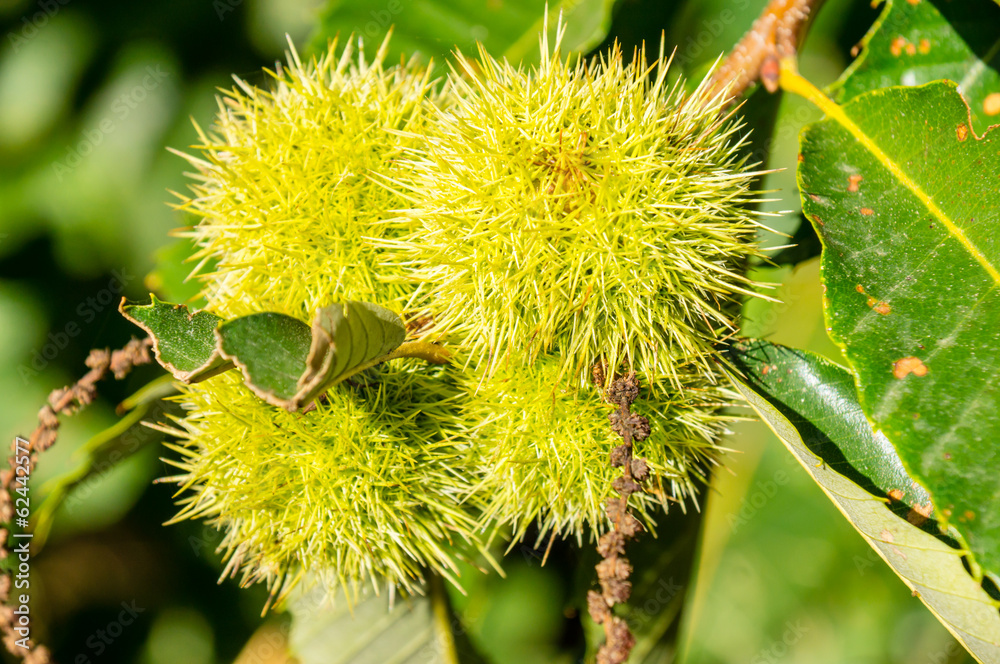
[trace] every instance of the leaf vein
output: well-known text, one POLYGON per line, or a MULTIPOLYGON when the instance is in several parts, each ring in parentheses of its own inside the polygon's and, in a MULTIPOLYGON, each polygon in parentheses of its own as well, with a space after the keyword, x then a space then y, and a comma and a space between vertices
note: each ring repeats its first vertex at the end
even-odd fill
POLYGON ((801 95, 813 103, 845 129, 915 196, 966 250, 997 284, 1000 284, 1000 270, 993 266, 982 252, 968 237, 964 232, 898 164, 844 112, 843 107, 837 104, 809 82, 795 72, 792 64, 784 64, 781 69, 781 85, 784 89, 801 95))

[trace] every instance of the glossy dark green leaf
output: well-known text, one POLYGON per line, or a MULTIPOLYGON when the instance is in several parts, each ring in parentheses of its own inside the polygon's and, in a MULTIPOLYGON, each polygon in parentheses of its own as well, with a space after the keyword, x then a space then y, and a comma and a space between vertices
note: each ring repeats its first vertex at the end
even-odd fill
POLYGON ((123 299, 119 307, 120 312, 129 320, 147 332, 152 340, 155 357, 174 377, 187 383, 193 383, 215 375, 232 367, 218 352, 216 346, 215 329, 223 319, 209 312, 199 311, 191 314, 185 305, 166 303, 151 295, 152 302, 148 305, 129 304, 123 299))
POLYGON ((952 83, 940 82, 917 88, 891 88, 862 95, 841 108, 824 101, 829 118, 807 128, 802 135, 798 174, 804 212, 813 221, 824 245, 822 263, 827 318, 832 338, 844 347, 848 359, 858 378, 861 405, 868 417, 896 447, 908 473, 929 491, 940 519, 956 527, 985 571, 1000 579, 1000 380, 1000 353, 1000 233, 1000 134, 993 132, 980 139, 970 130, 967 108, 952 83))
POLYGON ((775 405, 800 433, 806 446, 833 469, 874 495, 902 502, 918 511, 914 519, 920 521, 932 514, 931 500, 925 489, 909 477, 892 443, 879 431, 873 430, 859 403, 853 376, 843 368, 816 355, 761 341, 742 341, 733 345, 727 352, 727 358, 741 374, 741 379, 758 393, 781 393, 785 402, 775 405))
POLYGON ((992 0, 888 0, 882 13, 862 43, 864 48, 859 57, 832 88, 836 101, 843 103, 863 93, 890 86, 915 86, 943 79, 954 81, 971 108, 974 129, 981 133, 990 125, 1000 122, 1000 7, 992 0))
POLYGON ((967 571, 962 561, 969 558, 968 551, 955 547, 951 539, 935 534, 935 521, 924 522, 920 528, 898 514, 884 496, 888 487, 914 485, 901 472, 892 449, 873 434, 861 411, 861 407, 851 387, 854 377, 846 370, 811 353, 757 341, 736 344, 729 355, 732 362, 744 375, 732 377, 739 391, 862 536, 962 644, 982 663, 1000 663, 1000 601, 989 595, 980 581, 967 571))
POLYGON ((562 13, 566 23, 564 49, 585 52, 602 41, 609 29, 614 0, 506 0, 502 2, 485 2, 477 0, 385 0, 380 3, 360 3, 347 0, 330 0, 321 13, 320 24, 312 42, 314 48, 325 48, 328 40, 339 36, 342 41, 352 35, 363 39, 370 52, 382 42, 391 26, 393 31, 387 59, 390 63, 416 54, 439 61, 451 54, 456 47, 468 55, 476 54, 476 42, 481 42, 493 56, 506 56, 513 62, 538 60, 538 39, 544 25, 546 6, 549 10, 549 34, 554 38, 556 18, 562 13))

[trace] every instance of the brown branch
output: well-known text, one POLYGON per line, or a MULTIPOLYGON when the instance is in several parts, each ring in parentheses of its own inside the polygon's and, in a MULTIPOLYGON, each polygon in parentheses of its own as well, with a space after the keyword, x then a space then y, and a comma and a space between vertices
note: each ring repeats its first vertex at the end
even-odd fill
MULTIPOLYGON (((124 378, 134 366, 151 363, 152 359, 149 351, 152 344, 150 339, 137 340, 133 338, 124 348, 113 352, 107 349, 93 349, 85 362, 89 371, 73 385, 52 391, 47 404, 40 409, 38 416, 39 424, 27 441, 27 453, 16 437, 12 443, 8 466, 0 474, 0 522, 9 523, 14 519, 14 505, 11 493, 13 486, 18 481, 17 469, 23 469, 25 478, 30 477, 37 463, 38 455, 53 445, 56 441, 60 424, 59 415, 72 415, 93 402, 97 396, 96 383, 111 372, 117 380, 124 378), (19 456, 27 463, 16 463, 19 456)), ((52 660, 47 648, 29 639, 27 649, 16 644, 20 636, 15 630, 15 624, 20 617, 14 613, 14 607, 8 604, 12 580, 11 574, 1 574, 0 579, 0 635, 8 652, 23 659, 26 664, 51 664, 52 660)), ((6 559, 11 553, 8 529, 0 529, 0 559, 6 559)))
MULTIPOLYGON (((619 407, 609 415, 612 430, 623 438, 623 444, 612 449, 610 460, 611 466, 623 468, 623 475, 614 481, 613 487, 620 496, 607 499, 606 510, 614 528, 599 538, 598 547, 602 560, 596 567, 602 592, 588 591, 588 610, 593 620, 603 625, 606 640, 597 653, 597 664, 624 664, 636 642, 626 623, 612 613, 613 606, 627 602, 631 592, 630 576, 632 568, 625 554, 625 543, 643 530, 641 524, 628 510, 629 495, 642 491, 641 484, 649 475, 646 460, 633 458, 633 441, 641 441, 649 436, 650 426, 646 418, 629 410, 639 393, 639 382, 634 373, 613 380, 605 395, 608 401, 619 407)), ((604 366, 596 365, 594 373, 595 383, 604 384, 604 366)))
POLYGON ((712 76, 712 93, 718 93, 725 89, 731 103, 759 78, 767 90, 773 93, 778 90, 779 64, 783 58, 794 59, 805 34, 808 24, 825 0, 771 0, 760 17, 755 21, 752 27, 736 45, 712 76))

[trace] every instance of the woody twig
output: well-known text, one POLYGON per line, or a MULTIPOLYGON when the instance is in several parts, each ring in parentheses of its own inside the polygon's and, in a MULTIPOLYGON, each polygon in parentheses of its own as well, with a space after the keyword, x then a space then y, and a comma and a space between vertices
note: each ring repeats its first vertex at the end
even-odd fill
POLYGON ((755 21, 752 27, 736 45, 713 75, 712 84, 713 93, 725 89, 730 101, 734 101, 759 79, 769 92, 777 92, 780 64, 783 59, 794 60, 810 20, 816 13, 824 0, 771 0, 760 17, 755 21))
MULTIPOLYGON (((123 379, 135 366, 152 362, 150 339, 138 340, 133 338, 124 348, 112 352, 107 349, 93 349, 85 362, 89 371, 75 384, 53 391, 38 415, 39 424, 26 443, 16 438, 13 442, 7 466, 0 474, 0 522, 11 523, 15 512, 11 492, 18 479, 30 475, 37 463, 38 455, 52 446, 56 441, 60 424, 59 416, 74 414, 94 401, 97 394, 96 383, 106 377, 109 372, 117 379, 123 379)), ((25 628, 23 617, 15 614, 15 609, 8 604, 12 582, 11 574, 0 574, 0 636, 8 652, 22 659, 25 664, 52 664, 52 658, 47 648, 31 639, 22 638, 15 627, 25 628)), ((8 529, 0 529, 0 561, 10 555, 9 533, 8 529)))

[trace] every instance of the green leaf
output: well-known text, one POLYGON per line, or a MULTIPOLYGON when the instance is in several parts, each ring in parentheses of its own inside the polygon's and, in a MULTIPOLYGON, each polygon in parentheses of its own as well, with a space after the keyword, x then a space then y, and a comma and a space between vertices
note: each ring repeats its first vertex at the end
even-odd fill
POLYGON ((306 370, 299 379, 300 403, 309 402, 327 387, 367 368, 401 345, 405 337, 405 326, 398 315, 382 307, 369 303, 352 301, 347 303, 331 305, 318 310, 315 315, 312 327, 312 344, 309 350, 306 370))
POLYGON ((956 83, 971 109, 974 127, 979 133, 1000 120, 1000 28, 1000 7, 992 0, 964 0, 960 2, 936 0, 909 1, 889 0, 879 18, 862 42, 864 49, 861 55, 832 87, 836 101, 843 103, 863 93, 880 88, 902 85, 915 86, 947 78, 956 83))
POLYGON ((172 304, 161 301, 151 294, 151 305, 130 304, 123 298, 119 310, 126 318, 147 332, 152 340, 155 357, 174 377, 187 383, 197 382, 232 368, 232 364, 227 362, 217 351, 214 331, 222 318, 202 310, 189 315, 186 305, 172 304))
POLYGON ((350 36, 363 39, 370 53, 380 44, 392 26, 393 34, 386 58, 389 63, 418 53, 425 59, 442 60, 458 48, 468 55, 476 52, 476 42, 482 42, 490 54, 506 56, 513 62, 538 60, 538 38, 544 25, 546 5, 549 9, 549 37, 554 38, 557 19, 562 14, 566 24, 566 34, 563 43, 564 50, 585 52, 602 41, 610 26, 614 0, 506 0, 502 2, 483 2, 479 0, 387 0, 375 4, 353 2, 349 0, 330 0, 322 12, 319 26, 312 40, 312 49, 325 49, 328 40, 337 37, 344 41, 350 36))
POLYGON ((796 426, 803 435, 806 446, 833 469, 873 495, 901 502, 918 512, 912 519, 921 522, 931 515, 931 500, 926 490, 909 477, 892 443, 879 431, 873 429, 859 403, 853 375, 837 365, 811 353, 791 349, 764 341, 745 341, 734 345, 727 357, 753 387, 764 385, 772 393, 777 387, 784 394, 796 394, 799 400, 780 409, 796 426), (821 393, 810 395, 810 385, 822 386, 821 393))
POLYGON ((307 614, 293 606, 293 625, 290 637, 290 650, 301 664, 331 664, 399 662, 445 662, 440 658, 434 657, 434 642, 430 601, 422 596, 398 601, 391 611, 387 610, 388 599, 384 597, 370 597, 350 609, 342 602, 338 608, 317 611, 307 614))
POLYGON ((298 390, 298 381, 305 371, 312 337, 309 326, 298 319, 280 313, 266 312, 240 317, 223 323, 217 328, 218 346, 222 355, 234 363, 243 372, 245 385, 267 402, 285 408, 293 401, 298 390))
POLYGON ((996 232, 1000 202, 1000 134, 993 132, 980 139, 969 129, 967 108, 952 83, 940 82, 917 88, 892 88, 862 95, 841 108, 819 98, 830 119, 811 125, 802 133, 798 174, 804 212, 815 224, 824 246, 822 262, 826 313, 831 336, 842 346, 858 378, 860 400, 866 414, 896 447, 908 473, 930 492, 940 520, 955 526, 985 570, 1000 580, 1000 384, 996 379, 1000 366, 1000 246, 996 232))
POLYGON ((221 323, 216 331, 222 356, 232 361, 242 371, 246 386, 267 402, 293 411, 310 402, 328 388, 376 364, 395 357, 390 353, 404 341, 405 327, 399 316, 380 306, 362 302, 351 301, 322 308, 316 312, 312 327, 292 317, 276 313, 258 313, 221 323))
POLYGON ((317 309, 312 326, 287 315, 271 312, 253 314, 227 321, 204 310, 190 315, 185 306, 161 302, 152 296, 151 305, 121 304, 120 311, 130 320, 144 329, 152 337, 157 360, 175 377, 189 383, 207 378, 237 366, 242 372, 246 386, 268 403, 293 411, 309 403, 330 387, 379 363, 398 357, 418 357, 437 364, 447 361, 447 353, 443 348, 423 342, 404 343, 405 326, 398 315, 375 304, 352 301, 317 309))
POLYGON ((737 343, 728 358, 744 375, 732 377, 736 387, 862 536, 936 616, 981 663, 1000 662, 1000 601, 990 596, 962 564, 969 552, 951 545, 950 539, 933 534, 935 521, 927 521, 921 529, 895 513, 884 496, 887 488, 908 483, 891 448, 872 433, 851 386, 854 378, 848 371, 811 353, 757 341, 737 343), (881 460, 872 464, 870 456, 881 460), (892 471, 881 472, 880 465, 892 471))
POLYGON ((370 596, 351 606, 342 601, 335 607, 323 606, 323 593, 314 591, 296 598, 290 604, 293 619, 289 642, 290 653, 302 664, 455 664, 483 661, 461 637, 461 624, 453 615, 439 578, 434 577, 428 595, 394 599, 392 609, 388 597, 370 596))

